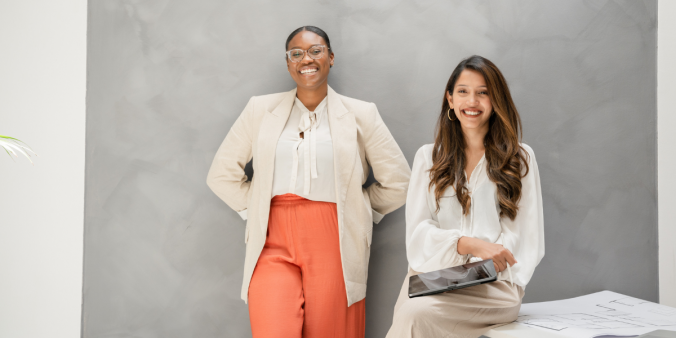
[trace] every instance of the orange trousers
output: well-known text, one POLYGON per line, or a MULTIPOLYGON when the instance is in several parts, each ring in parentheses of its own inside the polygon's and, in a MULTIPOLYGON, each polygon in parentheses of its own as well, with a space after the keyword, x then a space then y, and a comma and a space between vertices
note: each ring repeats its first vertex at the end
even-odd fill
POLYGON ((258 261, 249 286, 249 312, 253 338, 363 338, 365 334, 365 301, 362 300, 348 307, 341 262, 336 203, 311 201, 293 194, 286 194, 272 198, 266 242, 258 261))

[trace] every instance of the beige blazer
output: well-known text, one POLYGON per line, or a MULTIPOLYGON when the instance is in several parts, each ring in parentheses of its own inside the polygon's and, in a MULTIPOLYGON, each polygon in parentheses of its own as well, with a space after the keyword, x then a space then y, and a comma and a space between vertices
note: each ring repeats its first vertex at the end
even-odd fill
MULTIPOLYGON (((365 297, 373 221, 380 221, 381 216, 395 210, 405 203, 410 175, 410 168, 402 152, 382 120, 374 104, 342 96, 329 87, 328 92, 328 115, 333 146, 335 182, 341 256, 349 306, 365 297), (377 182, 365 189, 361 188, 368 176, 370 164, 377 182)), ((245 233, 246 251, 241 298, 247 302, 249 283, 259 256, 265 244, 272 191, 274 164, 277 142, 291 112, 296 94, 296 89, 288 92, 252 97, 226 136, 215 157, 207 177, 207 184, 224 202, 247 220, 245 233), (254 178, 248 183, 243 167, 253 158, 254 178)))

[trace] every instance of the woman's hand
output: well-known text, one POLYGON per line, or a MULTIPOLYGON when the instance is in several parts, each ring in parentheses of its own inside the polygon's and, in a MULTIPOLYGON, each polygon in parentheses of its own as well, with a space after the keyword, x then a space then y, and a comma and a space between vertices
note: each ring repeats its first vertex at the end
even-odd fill
POLYGON ((501 272, 507 268, 507 263, 511 266, 517 263, 517 262, 511 252, 503 246, 499 244, 490 243, 473 237, 463 236, 458 241, 457 250, 459 254, 463 255, 470 254, 475 257, 479 257, 484 260, 492 259, 494 263, 497 272, 501 272))

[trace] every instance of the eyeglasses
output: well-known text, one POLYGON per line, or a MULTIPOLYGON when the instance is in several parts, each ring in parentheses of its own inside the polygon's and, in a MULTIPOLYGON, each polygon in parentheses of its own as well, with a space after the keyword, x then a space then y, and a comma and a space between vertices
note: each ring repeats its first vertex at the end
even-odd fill
POLYGON ((331 49, 324 45, 315 45, 306 50, 298 49, 292 49, 286 52, 287 56, 290 62, 296 63, 300 61, 305 57, 306 51, 310 58, 315 60, 320 58, 324 55, 325 49, 331 49))

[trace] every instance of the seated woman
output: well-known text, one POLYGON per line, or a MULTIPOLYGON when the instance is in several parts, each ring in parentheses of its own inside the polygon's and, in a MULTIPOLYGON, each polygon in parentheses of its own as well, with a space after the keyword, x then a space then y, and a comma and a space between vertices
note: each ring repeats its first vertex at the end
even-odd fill
POLYGON ((480 56, 473 56, 460 62, 451 75, 445 90, 445 95, 437 125, 435 143, 422 146, 415 156, 406 204, 406 238, 407 256, 410 267, 395 307, 393 324, 386 337, 477 337, 495 325, 510 322, 517 318, 525 288, 544 253, 543 213, 539 174, 533 150, 521 142, 521 122, 505 79, 497 67, 490 61, 480 56), (498 281, 424 297, 408 298, 408 283, 410 275, 442 269, 482 259, 492 259, 498 274, 498 281))

